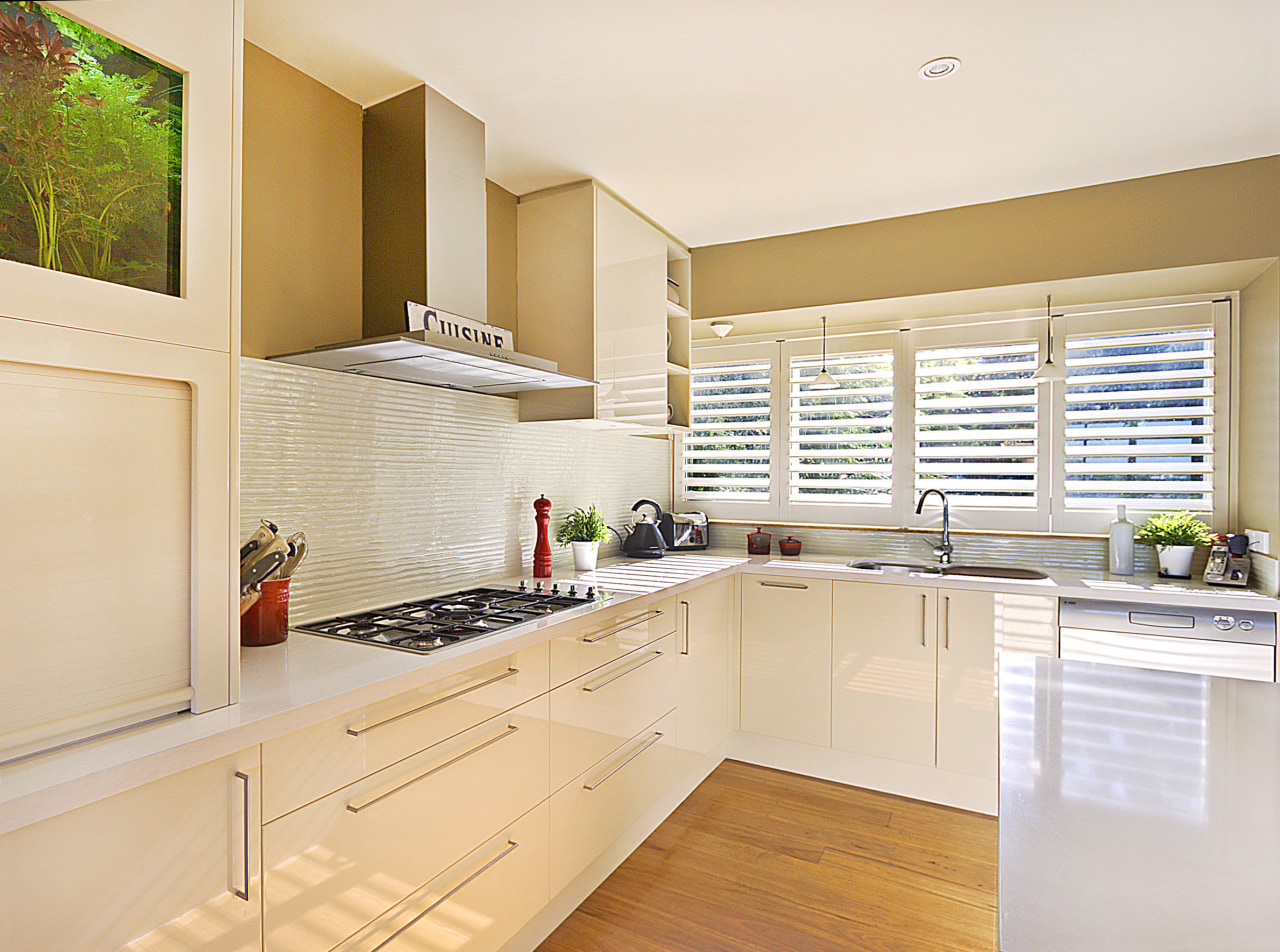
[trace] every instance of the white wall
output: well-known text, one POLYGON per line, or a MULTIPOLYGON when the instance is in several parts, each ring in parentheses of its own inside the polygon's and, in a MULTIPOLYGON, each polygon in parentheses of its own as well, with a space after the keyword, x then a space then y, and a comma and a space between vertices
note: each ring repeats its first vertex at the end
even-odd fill
MULTIPOLYGON (((516 400, 348 375, 245 358, 241 367, 241 541, 267 516, 285 533, 305 530, 311 550, 291 585, 291 621, 298 623, 469 585, 498 576, 530 573, 535 531, 533 503, 541 493, 553 500, 552 529, 572 507, 596 504, 611 525, 629 524, 631 504, 644 496, 669 505, 670 442, 557 424, 518 424, 516 400)), ((572 568, 571 552, 552 545, 557 572, 572 568)))

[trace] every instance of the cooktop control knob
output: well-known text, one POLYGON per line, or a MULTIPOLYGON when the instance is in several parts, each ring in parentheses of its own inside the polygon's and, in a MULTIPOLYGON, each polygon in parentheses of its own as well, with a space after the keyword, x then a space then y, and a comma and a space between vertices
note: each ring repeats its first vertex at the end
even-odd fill
POLYGON ((553 583, 551 591, 551 594, 555 595, 559 595, 559 588, 558 583, 553 583))
POLYGON ((572 584, 569 586, 568 595, 572 597, 576 595, 576 585, 572 584))
POLYGON ((594 593, 595 591, 593 587, 588 587, 587 591, 584 597, 590 599, 594 598, 594 593))
POLYGON ((535 589, 535 593, 539 594, 543 593, 543 582, 538 582, 535 589))

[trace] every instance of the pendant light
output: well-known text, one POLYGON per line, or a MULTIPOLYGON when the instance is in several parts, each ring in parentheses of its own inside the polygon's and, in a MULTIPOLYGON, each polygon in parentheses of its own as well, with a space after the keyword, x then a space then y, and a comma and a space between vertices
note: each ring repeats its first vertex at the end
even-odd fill
POLYGON ((826 369, 825 360, 826 316, 821 317, 823 327, 822 338, 822 366, 819 374, 812 382, 808 384, 806 389, 813 390, 830 390, 839 388, 840 384, 826 369))
POLYGON ((1046 316, 1048 331, 1048 349, 1045 360, 1032 376, 1033 381, 1037 383, 1065 380, 1067 375, 1064 369, 1056 364, 1053 359, 1054 352, 1051 307, 1052 296, 1047 294, 1046 303, 1046 316))

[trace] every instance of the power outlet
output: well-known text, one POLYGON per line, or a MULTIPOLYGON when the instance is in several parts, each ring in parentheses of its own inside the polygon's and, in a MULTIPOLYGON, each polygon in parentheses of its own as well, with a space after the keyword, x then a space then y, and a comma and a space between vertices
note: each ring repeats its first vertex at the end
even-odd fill
POLYGON ((1250 552, 1261 554, 1269 554, 1269 532, 1249 529, 1245 533, 1250 543, 1250 552))

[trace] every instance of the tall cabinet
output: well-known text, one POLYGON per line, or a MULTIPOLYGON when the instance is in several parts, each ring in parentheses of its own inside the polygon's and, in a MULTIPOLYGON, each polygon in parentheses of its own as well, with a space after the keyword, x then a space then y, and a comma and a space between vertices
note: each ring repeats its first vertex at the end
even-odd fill
POLYGON ((572 420, 599 426, 664 427, 670 422, 687 425, 689 330, 687 307, 668 298, 669 278, 681 287, 675 294, 688 296, 687 250, 598 183, 590 181, 522 196, 517 209, 518 263, 518 341, 521 352, 556 361, 561 371, 598 381, 598 386, 522 393, 519 399, 521 421, 572 420))

